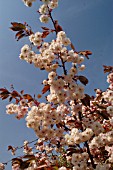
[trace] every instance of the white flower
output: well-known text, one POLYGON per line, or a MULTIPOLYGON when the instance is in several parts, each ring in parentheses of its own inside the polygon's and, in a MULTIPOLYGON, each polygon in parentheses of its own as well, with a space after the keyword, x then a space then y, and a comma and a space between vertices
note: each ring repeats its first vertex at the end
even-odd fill
POLYGON ((42 0, 43 3, 48 4, 49 4, 50 0, 42 0))
POLYGON ((59 33, 58 31, 57 37, 60 38, 66 38, 66 33, 64 31, 60 31, 59 33))
POLYGON ((45 4, 44 4, 40 6, 39 11, 40 14, 46 14, 48 11, 47 5, 45 4))
POLYGON ((79 68, 79 71, 81 71, 85 70, 85 65, 81 65, 79 68))
POLYGON ((30 51, 30 49, 28 45, 27 44, 25 45, 21 48, 21 52, 23 55, 27 55, 30 51))
POLYGON ((107 109, 107 113, 111 115, 113 115, 113 106, 108 106, 107 109))
POLYGON ((0 163, 0 170, 4 170, 5 168, 4 164, 0 163))
POLYGON ((52 0, 49 4, 49 8, 53 9, 58 7, 58 2, 54 2, 52 0))
POLYGON ((40 19, 40 21, 44 23, 48 23, 49 19, 50 18, 46 15, 41 15, 39 19, 40 19))
POLYGON ((40 32, 36 32, 35 34, 35 38, 41 38, 42 37, 42 33, 40 32))
POLYGON ((80 56, 81 57, 78 57, 77 63, 80 64, 84 61, 84 57, 80 56))
POLYGON ((27 0, 25 4, 26 6, 31 7, 32 5, 32 1, 31 0, 27 0))
POLYGON ((70 39, 66 37, 67 38, 63 38, 62 40, 62 44, 65 46, 67 46, 71 44, 71 43, 70 39))

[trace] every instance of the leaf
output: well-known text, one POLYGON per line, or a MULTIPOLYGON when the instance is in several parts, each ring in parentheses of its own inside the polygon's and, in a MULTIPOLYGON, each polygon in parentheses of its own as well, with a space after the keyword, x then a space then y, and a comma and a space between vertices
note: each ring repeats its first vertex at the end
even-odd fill
POLYGON ((35 159, 35 156, 33 155, 26 155, 21 158, 27 159, 25 158, 30 159, 35 159))
POLYGON ((18 104, 20 100, 19 101, 16 97, 16 104, 18 104))
POLYGON ((75 51, 75 48, 73 44, 71 43, 70 45, 73 50, 75 51))
POLYGON ((6 95, 11 93, 7 90, 4 90, 4 91, 0 93, 2 95, 6 95))
POLYGON ((23 95, 24 94, 24 90, 22 90, 19 92, 23 95))
POLYGON ((39 102, 35 100, 34 99, 34 104, 35 102, 36 106, 39 106, 40 102, 39 102))
POLYGON ((17 32, 15 36, 15 38, 18 38, 24 31, 22 29, 21 31, 17 32))
POLYGON ((42 35, 42 38, 46 38, 49 34, 51 32, 47 31, 44 31, 42 35))
POLYGON ((87 58, 88 59, 90 58, 87 56, 92 54, 92 52, 88 50, 87 50, 85 51, 81 51, 77 53, 84 56, 87 58))
POLYGON ((9 99, 9 102, 11 102, 13 98, 11 96, 9 99))
POLYGON ((15 155, 16 148, 11 146, 10 144, 8 147, 8 151, 11 150, 13 156, 14 155, 15 155))
POLYGON ((84 95, 86 96, 82 99, 81 100, 82 104, 87 107, 88 105, 90 108, 90 103, 91 97, 87 94, 84 95))
POLYGON ((43 95, 39 94, 38 93, 37 98, 41 98, 42 96, 43 95))
POLYGON ((97 114, 98 114, 102 117, 107 120, 109 120, 109 116, 107 112, 108 111, 102 110, 104 111, 98 111, 97 109, 97 114))
POLYGON ((49 28, 45 27, 40 27, 44 30, 49 30, 49 28))
POLYGON ((2 98, 2 100, 6 99, 10 96, 8 95, 4 95, 2 98))
POLYGON ((75 120, 69 120, 66 122, 70 124, 71 123, 75 123, 75 120))
POLYGON ((17 27, 10 27, 10 29, 14 31, 18 31, 23 30, 21 28, 17 27))
POLYGON ((57 33, 61 31, 63 31, 62 27, 59 25, 57 20, 55 20, 54 23, 55 29, 57 33))
POLYGON ((13 98, 17 97, 21 97, 19 93, 18 92, 14 90, 11 94, 11 95, 13 98))
POLYGON ((23 163, 22 159, 18 158, 13 158, 12 161, 12 165, 16 164, 21 165, 23 163))
POLYGON ((7 89, 1 89, 2 92, 0 94, 0 98, 3 100, 9 97, 10 93, 7 89))
POLYGON ((17 41, 18 41, 25 36, 27 35, 23 34, 20 34, 22 35, 18 36, 17 41))
POLYGON ((104 73, 111 72, 113 71, 113 66, 107 66, 103 65, 104 69, 104 73))
POLYGON ((46 93, 49 89, 50 91, 50 85, 45 85, 43 89, 42 90, 42 94, 46 93))
POLYGON ((13 148, 10 144, 8 147, 8 151, 13 149, 13 148))
POLYGON ((84 76, 78 76, 78 78, 81 83, 85 85, 88 84, 88 79, 84 76))
POLYGON ((29 100, 27 101, 32 101, 33 100, 32 96, 28 94, 25 94, 24 93, 23 98, 29 100))
POLYGON ((0 88, 0 91, 8 91, 8 90, 4 88, 0 88))
POLYGON ((24 24, 16 22, 11 22, 12 26, 13 27, 10 27, 11 30, 16 31, 25 30, 26 28, 26 26, 24 24))
POLYGON ((30 163, 32 163, 32 161, 33 160, 29 159, 25 161, 21 160, 23 159, 17 158, 13 158, 12 161, 12 166, 16 164, 18 164, 19 165, 21 170, 23 170, 29 167, 30 163))

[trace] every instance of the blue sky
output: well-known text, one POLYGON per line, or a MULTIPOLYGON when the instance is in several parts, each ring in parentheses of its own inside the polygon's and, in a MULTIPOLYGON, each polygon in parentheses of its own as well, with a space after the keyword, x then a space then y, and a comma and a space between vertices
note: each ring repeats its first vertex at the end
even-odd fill
MULTIPOLYGON (((90 58, 90 60, 85 59, 86 71, 82 74, 88 77, 89 83, 86 88, 86 92, 90 94, 94 94, 93 89, 98 88, 105 90, 107 86, 106 80, 106 76, 103 72, 102 65, 113 65, 113 23, 112 18, 113 4, 113 0, 59 0, 59 8, 55 9, 53 15, 54 19, 58 19, 60 24, 66 32, 68 36, 74 44, 77 51, 84 50, 90 50, 94 53, 90 58)), ((42 72, 38 69, 31 65, 19 59, 20 50, 23 45, 29 42, 27 38, 21 40, 17 42, 14 37, 14 33, 8 28, 11 26, 10 23, 15 21, 18 22, 26 22, 32 26, 34 32, 37 31, 41 31, 40 27, 45 25, 39 22, 38 15, 37 11, 40 4, 39 0, 37 0, 31 8, 27 8, 21 0, 16 0, 6 1, 0 0, 0 87, 10 88, 10 85, 13 84, 16 90, 20 91, 24 89, 26 93, 34 94, 38 94, 42 88, 41 83, 44 78, 48 75, 43 71, 42 72)), ((11 154, 7 152, 7 145, 21 146, 25 139, 32 140, 36 138, 34 132, 26 127, 24 119, 19 121, 12 116, 7 115, 5 112, 5 107, 8 101, 0 101, 0 162, 4 162, 11 159, 11 154)), ((7 170, 9 169, 10 165, 8 165, 6 169, 7 170)), ((52 27, 51 23, 47 24, 52 27)))

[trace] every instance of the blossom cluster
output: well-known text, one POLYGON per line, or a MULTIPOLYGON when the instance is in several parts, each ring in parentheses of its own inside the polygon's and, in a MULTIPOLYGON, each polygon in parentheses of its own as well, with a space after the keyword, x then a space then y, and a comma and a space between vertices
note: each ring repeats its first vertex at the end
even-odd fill
MULTIPOLYGON (((41 5, 38 11, 40 15, 40 18, 39 18, 41 22, 46 23, 48 23, 50 15, 49 17, 49 10, 52 10, 58 7, 58 0, 41 0, 43 3, 43 5, 41 5)), ((33 2, 37 1, 35 0, 23 0, 24 4, 28 7, 31 7, 33 2)))
POLYGON ((81 132, 76 128, 74 128, 71 130, 71 134, 70 135, 68 134, 65 135, 65 139, 68 144, 70 145, 79 144, 84 142, 90 140, 90 139, 93 135, 94 134, 92 130, 93 129, 87 128, 85 131, 81 132))
POLYGON ((112 144, 113 142, 113 131, 109 131, 108 133, 101 133, 97 136, 95 136, 92 140, 90 144, 90 147, 91 149, 98 148, 108 145, 112 144))
POLYGON ((71 163, 74 165, 73 170, 79 169, 80 170, 88 168, 87 167, 87 161, 89 158, 89 156, 87 152, 82 152, 84 153, 81 153, 77 154, 79 153, 74 153, 72 154, 72 158, 71 163))
POLYGON ((30 111, 29 111, 27 116, 26 119, 27 123, 27 127, 32 128, 33 128, 36 134, 39 138, 45 138, 50 139, 56 137, 54 136, 61 137, 63 135, 64 129, 62 128, 56 129, 58 128, 51 128, 51 126, 54 127, 54 125, 60 123, 62 119, 62 115, 60 111, 57 110, 52 108, 50 104, 42 103, 41 102, 37 108, 37 106, 33 106, 30 111))
POLYGON ((55 72, 50 72, 48 76, 48 81, 44 81, 44 83, 46 83, 50 85, 50 93, 47 97, 48 102, 51 102, 55 104, 60 103, 65 103, 67 101, 76 99, 80 99, 84 97, 84 87, 81 85, 77 85, 73 79, 74 79, 74 76, 76 72, 76 69, 73 67, 72 67, 69 72, 71 72, 67 75, 65 75, 60 78, 59 79, 55 72))
MULTIPOLYGON (((51 71, 55 71, 59 66, 58 60, 59 58, 64 62, 71 62, 75 64, 79 64, 79 68, 77 69, 81 71, 85 69, 85 67, 84 65, 80 65, 84 60, 84 58, 83 56, 79 56, 78 54, 73 51, 75 50, 69 50, 65 47, 71 44, 71 42, 69 38, 67 38, 66 34, 64 31, 60 31, 57 35, 57 36, 56 40, 52 40, 52 42, 43 42, 42 35, 42 33, 41 32, 37 32, 34 34, 30 35, 29 40, 30 38, 31 43, 36 46, 39 47, 39 54, 37 54, 33 51, 31 49, 27 44, 22 47, 21 50, 20 59, 24 60, 30 63, 34 63, 35 67, 37 67, 41 69, 44 69, 49 72, 51 71)), ((69 72, 72 74, 76 74, 77 72, 76 68, 74 68, 69 72)))
POLYGON ((43 4, 43 5, 40 6, 39 10, 40 18, 39 18, 42 23, 48 23, 50 15, 49 17, 49 11, 54 9, 58 7, 58 0, 42 0, 43 4))
POLYGON ((20 101, 20 104, 14 104, 12 103, 7 105, 6 108, 7 109, 6 112, 8 114, 17 114, 16 117, 17 119, 21 119, 22 118, 27 114, 28 110, 28 106, 25 105, 25 103, 26 103, 24 99, 20 101))
MULTIPOLYGON (((17 114, 15 118, 20 119, 26 116, 26 126, 33 129, 39 141, 35 144, 36 154, 33 150, 34 148, 30 147, 28 141, 24 141, 23 150, 24 154, 28 156, 33 155, 33 159, 26 169, 27 170, 32 170, 37 168, 44 169, 43 165, 47 167, 55 166, 56 169, 63 170, 109 170, 111 165, 109 164, 113 163, 113 151, 112 147, 113 141, 113 75, 112 71, 107 77, 107 82, 110 84, 108 89, 103 92, 99 89, 96 89, 96 95, 91 97, 85 94, 83 85, 78 82, 79 72, 84 70, 85 68, 83 55, 75 51, 71 41, 63 30, 57 30, 56 26, 51 14, 51 11, 58 6, 58 0, 40 0, 43 2, 38 11, 40 15, 40 22, 47 23, 50 19, 52 20, 56 34, 56 38, 48 42, 44 42, 44 34, 40 32, 32 33, 29 37, 30 45, 25 44, 21 49, 20 59, 24 60, 29 63, 33 63, 35 67, 48 72, 48 77, 43 82, 44 87, 48 92, 46 96, 46 102, 40 102, 36 105, 35 101, 29 102, 23 98, 16 104, 12 103, 6 106, 7 110, 7 114, 17 114), (38 52, 33 50, 34 46, 38 52)), ((23 0, 26 6, 30 7, 35 0, 23 0)), ((11 165, 13 170, 20 168, 19 163, 11 165)), ((0 169, 4 170, 4 164, 0 164, 0 169)), ((81 83, 86 84, 82 79, 81 83)), ((45 26, 44 29, 49 30, 45 26)))

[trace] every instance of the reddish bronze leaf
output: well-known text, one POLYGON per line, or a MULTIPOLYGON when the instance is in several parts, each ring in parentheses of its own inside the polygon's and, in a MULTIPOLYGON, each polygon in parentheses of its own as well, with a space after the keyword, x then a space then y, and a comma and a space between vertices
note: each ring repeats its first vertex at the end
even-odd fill
POLYGON ((10 144, 8 147, 8 151, 13 149, 13 148, 10 144))
POLYGON ((15 38, 17 38, 25 31, 22 30, 20 31, 18 31, 15 36, 15 38))
POLYGON ((0 96, 1 99, 3 100, 9 97, 10 93, 7 89, 3 88, 1 88, 0 91, 1 91, 0 96))
POLYGON ((24 94, 24 90, 22 90, 19 92, 23 95, 24 94))
POLYGON ((10 97, 9 100, 9 102, 11 102, 13 98, 14 97, 10 97))
POLYGON ((34 102, 36 105, 37 106, 41 103, 36 100, 34 100, 34 102))
POLYGON ((41 98, 42 96, 43 95, 39 94, 38 93, 37 98, 41 98))
POLYGON ((104 73, 111 72, 113 71, 113 66, 107 66, 103 65, 104 69, 104 73))
POLYGON ((29 100, 27 101, 32 101, 33 100, 32 96, 28 94, 25 94, 24 93, 23 98, 29 100))
POLYGON ((51 32, 47 31, 44 31, 42 35, 42 38, 46 38, 49 34, 51 32))
POLYGON ((85 85, 88 84, 88 79, 84 76, 78 76, 78 78, 81 83, 85 85))
POLYGON ((23 30, 21 28, 17 27, 10 27, 10 29, 14 31, 18 31, 23 30))
POLYGON ((18 41, 22 38, 26 36, 25 34, 22 34, 18 36, 17 41, 18 41))
POLYGON ((18 104, 20 100, 16 98, 16 104, 18 104))
POLYGON ((19 93, 18 92, 14 90, 11 94, 11 95, 13 98, 17 97, 21 97, 19 93))
POLYGON ((43 89, 42 90, 42 94, 46 93, 49 89, 50 91, 50 85, 45 85, 43 89))
POLYGON ((6 89, 7 90, 3 90, 0 94, 2 95, 6 95, 11 93, 6 89))
POLYGON ((24 29, 26 29, 26 26, 24 24, 16 22, 11 22, 13 28, 17 28, 21 30, 24 29))
POLYGON ((77 53, 84 56, 87 58, 88 59, 90 58, 87 56, 92 54, 92 52, 88 50, 87 50, 85 51, 81 51, 77 53))
POLYGON ((0 91, 8 91, 8 90, 4 88, 0 88, 0 91))
POLYGON ((16 164, 20 165, 20 167, 23 163, 23 160, 19 158, 13 158, 12 161, 12 166, 16 164))
POLYGON ((90 103, 91 97, 87 94, 84 95, 86 96, 82 99, 81 100, 82 104, 87 107, 88 105, 90 108, 90 103))
POLYGON ((70 45, 73 50, 75 51, 75 48, 73 44, 71 43, 70 45))
POLYGON ((45 27, 40 27, 44 30, 49 30, 49 28, 45 27))
POLYGON ((3 100, 8 98, 10 96, 6 94, 1 97, 2 99, 3 100))
POLYGON ((57 33, 61 31, 63 31, 62 27, 59 25, 57 20, 55 20, 54 23, 55 29, 57 33))
POLYGON ((29 159, 33 159, 31 160, 35 159, 35 156, 33 155, 25 155, 21 158, 29 159))
POLYGON ((102 110, 102 111, 97 110, 97 114, 104 118, 104 119, 109 120, 109 116, 106 110, 102 110))

